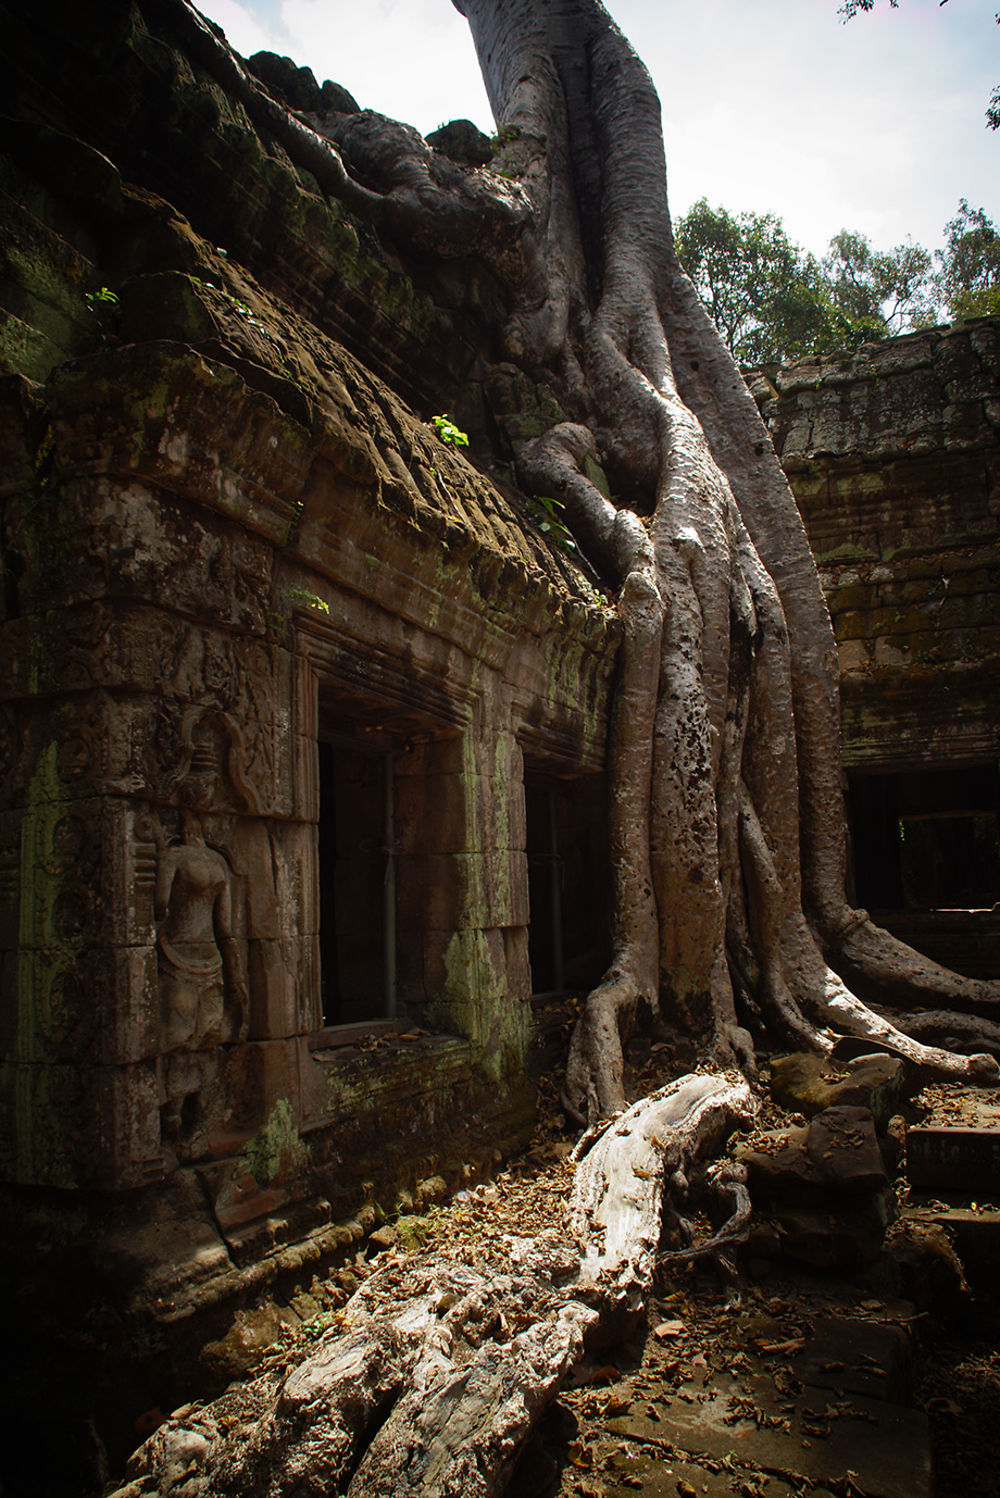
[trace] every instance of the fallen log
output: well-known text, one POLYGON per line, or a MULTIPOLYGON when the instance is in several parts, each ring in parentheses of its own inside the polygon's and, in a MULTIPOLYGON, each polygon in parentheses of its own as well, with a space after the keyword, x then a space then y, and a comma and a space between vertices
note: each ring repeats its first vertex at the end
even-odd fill
MULTIPOLYGON (((126 1484, 109 1498, 367 1498, 404 1498, 500 1498, 532 1428, 587 1348, 642 1302, 655 1276, 663 1201, 686 1191, 692 1173, 722 1149, 733 1130, 752 1121, 757 1106, 747 1082, 736 1074, 703 1073, 681 1078, 585 1134, 576 1150, 574 1184, 565 1220, 533 1239, 510 1241, 505 1273, 488 1272, 438 1251, 384 1264, 355 1293, 310 1354, 294 1367, 236 1386, 210 1405, 179 1410, 129 1459, 126 1484)), ((746 1226, 724 1232, 727 1245, 746 1226)))

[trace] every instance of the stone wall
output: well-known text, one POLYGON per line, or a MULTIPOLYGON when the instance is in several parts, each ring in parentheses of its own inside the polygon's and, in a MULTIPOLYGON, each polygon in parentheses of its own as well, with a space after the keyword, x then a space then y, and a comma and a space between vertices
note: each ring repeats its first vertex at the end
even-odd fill
POLYGON ((995 759, 1000 742, 1000 362, 1000 324, 986 318, 867 346, 856 358, 797 362, 778 371, 773 387, 758 383, 757 392, 776 447, 800 505, 833 618, 841 666, 845 761, 849 766, 912 769, 937 767, 942 761, 980 763, 995 759))
MULTIPOLYGON (((1000 321, 988 317, 866 346, 855 357, 797 362, 752 383, 806 524, 833 620, 840 661, 844 761, 847 768, 858 898, 881 908, 988 905, 1000 898, 996 826, 1000 799, 1000 321), (923 872, 908 867, 919 857, 923 872)), ((936 940, 932 923, 915 917, 894 922, 920 946, 964 967, 997 966, 996 936, 980 963, 965 927, 936 940)))
MULTIPOLYGON (((476 327, 464 268, 432 296, 365 227, 318 195, 171 36, 171 6, 121 4, 8 14, 7 119, 0 130, 0 525, 4 564, 0 641, 0 965, 0 1179, 8 1183, 6 1252, 28 1221, 47 1242, 89 1223, 75 1268, 112 1264, 133 1309, 176 1318, 352 1243, 398 1200, 490 1166, 531 1132, 528 848, 543 835, 525 808, 525 772, 591 804, 604 763, 607 699, 620 631, 613 612, 571 555, 545 537, 514 493, 440 439, 426 419, 440 406, 482 428, 482 394, 465 376, 476 327)), ((525 416, 513 376, 505 396, 512 421, 525 416)))

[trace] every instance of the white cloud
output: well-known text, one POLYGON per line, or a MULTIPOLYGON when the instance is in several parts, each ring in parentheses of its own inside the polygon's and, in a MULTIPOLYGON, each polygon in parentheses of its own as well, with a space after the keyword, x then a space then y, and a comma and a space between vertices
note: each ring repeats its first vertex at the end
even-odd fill
POLYGON ((245 58, 260 50, 278 50, 273 33, 255 17, 250 7, 240 4, 238 0, 208 0, 197 7, 223 27, 230 44, 245 58))

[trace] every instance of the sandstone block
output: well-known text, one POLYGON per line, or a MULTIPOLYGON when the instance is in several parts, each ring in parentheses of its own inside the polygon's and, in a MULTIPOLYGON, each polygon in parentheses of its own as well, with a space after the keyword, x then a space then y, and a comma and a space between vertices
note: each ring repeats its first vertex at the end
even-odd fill
POLYGON ((766 1201, 816 1203, 828 1195, 878 1193, 888 1183, 871 1113, 865 1108, 835 1106, 817 1114, 806 1127, 770 1132, 759 1146, 742 1150, 739 1157, 748 1165, 751 1196, 766 1201))
POLYGON ((882 1054, 862 1055, 846 1063, 805 1053, 774 1058, 770 1065, 771 1092, 777 1102, 788 1109, 812 1117, 832 1106, 845 1105, 870 1109, 879 1133, 884 1133, 898 1102, 904 1069, 901 1059, 882 1054))

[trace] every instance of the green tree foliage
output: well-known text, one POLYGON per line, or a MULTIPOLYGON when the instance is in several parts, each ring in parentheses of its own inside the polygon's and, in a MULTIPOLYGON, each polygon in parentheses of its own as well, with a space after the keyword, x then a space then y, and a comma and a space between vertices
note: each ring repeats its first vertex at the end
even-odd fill
POLYGON ((743 213, 735 217, 723 209, 712 209, 704 199, 696 203, 675 229, 679 256, 736 361, 747 367, 855 347, 865 340, 881 338, 935 319, 930 253, 911 242, 886 252, 873 250, 866 237, 843 230, 831 241, 828 254, 820 261, 791 242, 777 216, 743 213))
POLYGON ((934 299, 930 276, 932 258, 928 251, 911 241, 888 252, 873 250, 867 237, 842 229, 830 242, 830 249, 821 264, 826 292, 840 312, 850 322, 853 342, 859 334, 875 338, 888 336, 933 319, 934 299))
MULTIPOLYGON (((847 22, 860 12, 871 12, 874 8, 875 0, 845 0, 839 11, 847 22)), ((986 112, 986 121, 989 128, 995 130, 1000 128, 1000 84, 993 91, 986 112)), ((899 8, 899 0, 889 0, 890 8, 899 8)), ((995 15, 996 23, 1000 26, 1000 11, 995 15)), ((947 0, 939 0, 939 5, 947 4, 947 0)))
POLYGON ((935 278, 937 294, 949 318, 1000 313, 1000 233, 983 208, 973 210, 963 197, 956 215, 945 227, 945 247, 934 255, 939 267, 935 278))
POLYGON ((973 210, 963 198, 954 219, 945 226, 945 247, 932 254, 911 240, 888 251, 874 250, 866 236, 843 229, 833 237, 821 261, 791 242, 777 216, 744 213, 734 217, 724 209, 712 209, 704 199, 695 204, 674 230, 679 256, 735 359, 745 367, 785 361, 809 354, 829 354, 945 320, 1000 312, 1000 233, 983 208, 973 210))
POLYGON ((674 228, 678 254, 735 360, 746 366, 793 358, 843 343, 850 331, 824 292, 820 267, 815 259, 790 242, 778 217, 745 212, 735 217, 722 208, 714 209, 702 198, 674 228))

